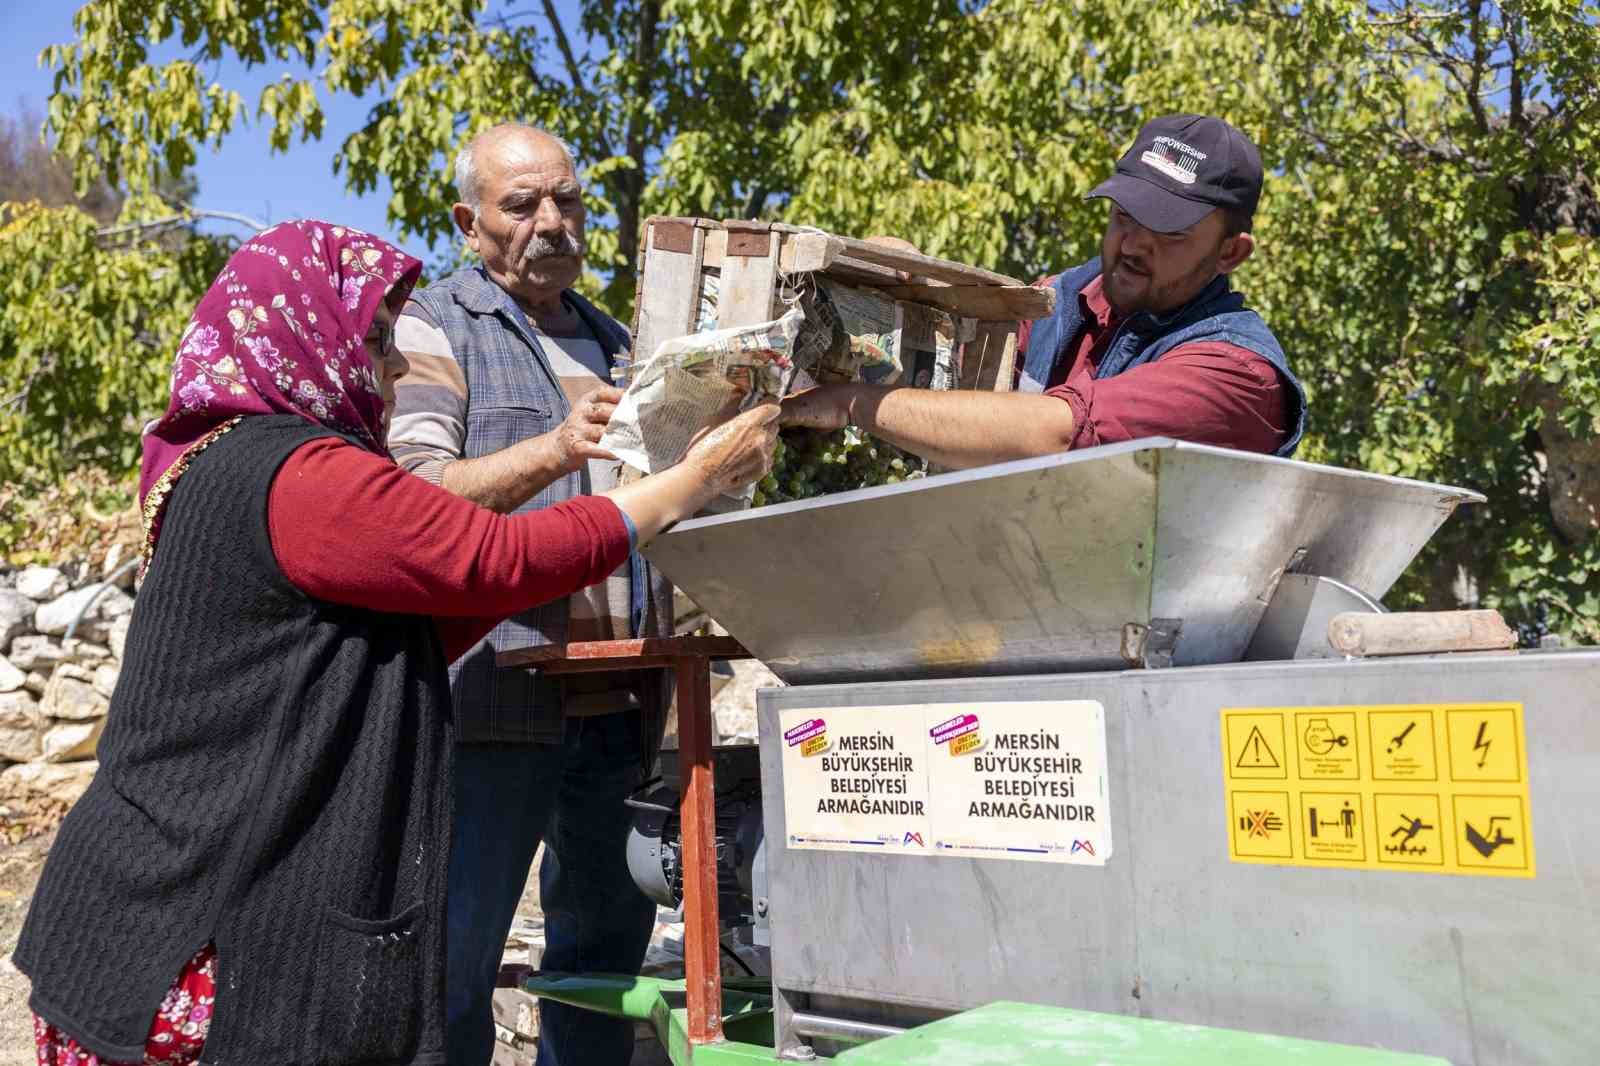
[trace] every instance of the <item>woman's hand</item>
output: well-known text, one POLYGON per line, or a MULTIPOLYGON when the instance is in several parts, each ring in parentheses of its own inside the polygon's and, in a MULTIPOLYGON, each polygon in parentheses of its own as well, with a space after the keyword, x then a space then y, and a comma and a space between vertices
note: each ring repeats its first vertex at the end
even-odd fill
POLYGON ((708 487, 715 489, 711 496, 735 492, 760 479, 771 469, 778 434, 780 407, 773 402, 756 407, 701 433, 691 445, 682 463, 697 470, 708 487))
POLYGON ((682 461, 670 468, 605 493, 635 523, 641 546, 669 526, 696 513, 721 494, 734 492, 764 476, 772 466, 778 431, 779 405, 772 403, 760 405, 700 434, 692 444, 682 461))

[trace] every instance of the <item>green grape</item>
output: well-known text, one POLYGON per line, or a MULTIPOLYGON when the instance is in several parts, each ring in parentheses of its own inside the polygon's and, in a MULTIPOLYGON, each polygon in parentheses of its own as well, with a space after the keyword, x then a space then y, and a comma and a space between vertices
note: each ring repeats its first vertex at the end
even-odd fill
POLYGON ((758 486, 754 502, 758 506, 829 495, 838 492, 903 482, 925 476, 925 461, 851 427, 839 431, 825 432, 801 429, 788 429, 781 431, 771 471, 758 486))

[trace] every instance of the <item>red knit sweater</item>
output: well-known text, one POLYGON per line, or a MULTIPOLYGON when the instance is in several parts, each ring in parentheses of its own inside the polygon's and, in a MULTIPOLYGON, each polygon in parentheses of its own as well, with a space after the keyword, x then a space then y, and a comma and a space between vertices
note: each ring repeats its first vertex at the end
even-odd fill
POLYGON ((275 557, 291 583, 311 597, 379 611, 434 616, 449 662, 462 655, 503 618, 603 580, 629 557, 629 534, 617 506, 604 497, 579 497, 543 510, 507 516, 484 509, 409 474, 390 461, 336 438, 320 438, 296 449, 273 480, 269 504, 269 529, 275 557))

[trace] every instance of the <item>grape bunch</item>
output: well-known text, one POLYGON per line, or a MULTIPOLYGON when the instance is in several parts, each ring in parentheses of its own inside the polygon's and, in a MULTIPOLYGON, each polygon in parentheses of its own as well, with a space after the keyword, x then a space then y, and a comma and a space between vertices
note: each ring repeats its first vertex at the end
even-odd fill
POLYGON ((755 507, 822 496, 855 489, 895 483, 925 476, 925 461, 849 426, 841 430, 829 432, 800 428, 784 429, 779 436, 772 471, 756 486, 753 503, 755 507))

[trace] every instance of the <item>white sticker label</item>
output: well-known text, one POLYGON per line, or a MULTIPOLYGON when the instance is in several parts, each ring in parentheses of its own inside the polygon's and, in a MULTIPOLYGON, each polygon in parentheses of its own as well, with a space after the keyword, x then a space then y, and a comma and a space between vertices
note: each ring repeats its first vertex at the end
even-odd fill
POLYGON ((1112 853, 1103 705, 1085 700, 865 707, 793 710, 780 713, 788 845, 793 848, 1012 859, 1103 865, 1112 853))

